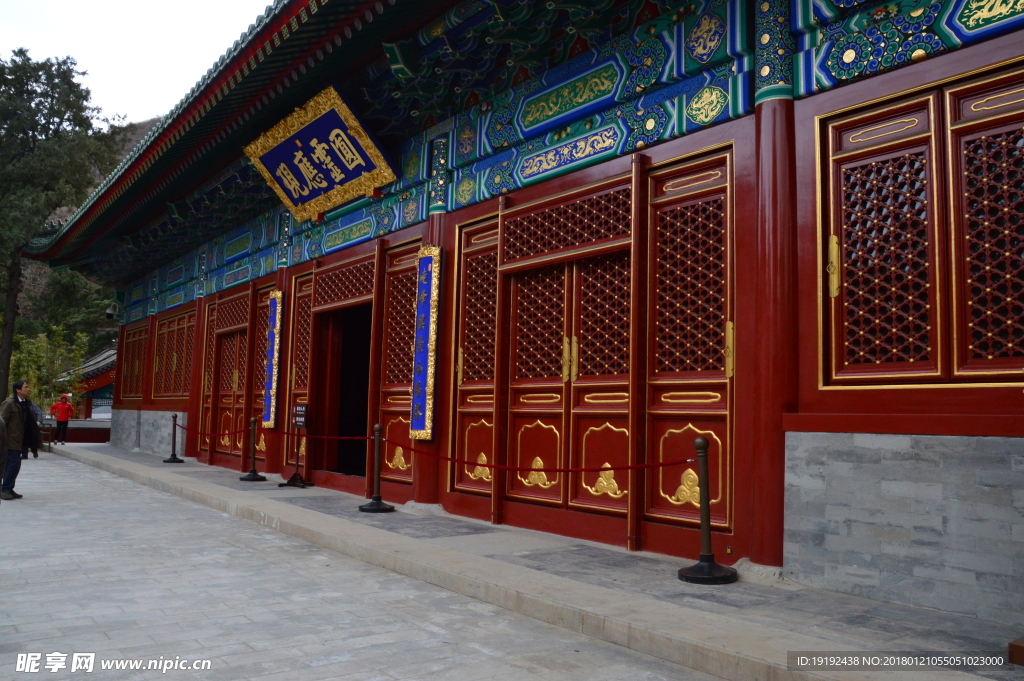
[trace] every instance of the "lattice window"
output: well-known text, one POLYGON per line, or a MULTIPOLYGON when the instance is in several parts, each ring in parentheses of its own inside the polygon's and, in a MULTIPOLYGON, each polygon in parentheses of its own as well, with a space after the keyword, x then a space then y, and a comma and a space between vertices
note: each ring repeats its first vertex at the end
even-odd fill
POLYGON ((158 322, 153 393, 155 397, 163 398, 187 396, 192 357, 192 345, 194 337, 195 319, 194 312, 158 322))
POLYGON ((264 388, 264 383, 267 367, 267 353, 269 340, 268 338, 270 311, 269 305, 264 304, 257 307, 256 318, 256 328, 254 365, 255 379, 253 387, 253 391, 262 395, 264 388))
POLYGON ((719 371, 724 370, 725 282, 725 251, 726 217, 723 197, 703 200, 660 212, 657 219, 657 252, 656 367, 658 372, 719 371))
POLYGON ((235 389, 235 378, 237 343, 238 334, 230 333, 221 336, 220 377, 220 392, 233 392, 235 389))
POLYGON ((601 375, 624 374, 629 373, 630 307, 630 259, 628 251, 587 260, 580 265, 581 283, 579 356, 580 374, 592 376, 601 375))
POLYGON ((144 365, 146 347, 148 335, 148 329, 144 327, 126 333, 124 345, 124 360, 119 371, 119 379, 121 383, 121 398, 138 398, 142 397, 143 376, 145 371, 144 365))
POLYGON ((915 152, 842 169, 841 235, 842 301, 841 325, 842 359, 846 365, 872 365, 921 361, 930 359, 933 336, 929 218, 929 198, 927 159, 923 152, 915 152))
POLYGON ((158 396, 165 394, 166 392, 165 384, 169 381, 170 375, 168 363, 169 354, 167 350, 168 344, 168 335, 165 322, 159 325, 156 337, 155 348, 155 361, 153 383, 154 394, 158 396))
POLYGON ((1008 360, 1024 358, 1024 129, 1018 128, 995 134, 989 133, 961 143, 965 199, 960 248, 964 258, 963 304, 968 330, 967 359, 972 360, 1008 360))
POLYGON ((242 330, 235 333, 237 337, 236 341, 238 358, 236 363, 237 377, 236 390, 240 391, 245 389, 246 383, 247 359, 247 330, 242 330))
POLYGON ((295 389, 307 388, 309 384, 309 369, 311 344, 312 300, 311 294, 297 297, 294 334, 294 385, 295 389))
POLYGON ((465 316, 462 347, 463 353, 463 380, 494 380, 494 356, 496 325, 497 273, 497 250, 492 251, 467 257, 465 263, 465 279, 463 292, 465 316))
POLYGON ((191 322, 184 330, 184 340, 183 347, 181 351, 183 369, 175 374, 175 384, 174 389, 177 394, 187 395, 190 387, 190 379, 194 354, 195 330, 195 318, 193 317, 191 322))
POLYGON ((322 274, 317 273, 315 277, 314 294, 314 306, 318 307, 324 305, 362 296, 372 294, 373 290, 375 266, 373 260, 333 270, 322 274))
POLYGON ((204 371, 203 390, 204 394, 209 394, 213 389, 214 356, 216 339, 215 330, 217 327, 217 307, 215 305, 208 308, 207 316, 206 337, 204 364, 204 371))
POLYGON ((518 276, 517 289, 516 352, 516 378, 522 379, 559 377, 562 372, 564 300, 564 270, 562 265, 530 271, 518 276))
POLYGON ((225 329, 240 325, 246 324, 248 320, 249 302, 249 296, 243 296, 224 302, 219 303, 218 320, 218 329, 225 329))
POLYGON ((504 228, 504 261, 510 261, 617 236, 628 235, 631 230, 631 189, 623 189, 569 203, 506 221, 504 228))
POLYGON ((390 275, 386 308, 388 319, 388 338, 386 358, 386 379, 389 384, 412 383, 413 357, 412 347, 414 342, 415 324, 415 300, 417 277, 416 270, 390 275))

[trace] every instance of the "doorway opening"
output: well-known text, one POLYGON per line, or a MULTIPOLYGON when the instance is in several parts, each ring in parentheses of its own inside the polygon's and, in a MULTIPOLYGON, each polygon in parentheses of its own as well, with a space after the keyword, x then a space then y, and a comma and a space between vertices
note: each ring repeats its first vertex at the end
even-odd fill
MULTIPOLYGON (((337 436, 345 437, 363 437, 367 436, 369 379, 371 343, 372 302, 347 308, 335 313, 341 337, 339 361, 340 373, 337 389, 340 393, 339 403, 337 436)), ((368 447, 366 440, 337 440, 336 445, 336 472, 347 475, 366 477, 368 447)))

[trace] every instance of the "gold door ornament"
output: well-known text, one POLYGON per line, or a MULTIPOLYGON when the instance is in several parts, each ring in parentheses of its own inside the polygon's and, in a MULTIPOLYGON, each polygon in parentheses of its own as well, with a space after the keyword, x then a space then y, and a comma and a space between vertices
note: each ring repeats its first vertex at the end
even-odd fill
POLYGON ((689 467, 682 475, 680 479, 680 485, 673 496, 669 497, 663 493, 662 494, 669 502, 678 505, 683 505, 686 503, 690 503, 698 508, 700 503, 699 484, 699 479, 697 474, 689 467))
MULTIPOLYGON (((698 436, 703 436, 716 445, 719 456, 718 475, 718 496, 710 500, 709 504, 715 504, 721 502, 724 488, 723 483, 724 453, 721 441, 713 431, 700 430, 691 423, 680 429, 667 430, 663 435, 659 444, 659 461, 666 462, 665 449, 665 441, 672 435, 681 435, 692 434, 694 439, 698 436)), ((697 474, 689 468, 682 474, 679 485, 671 496, 664 491, 664 467, 659 467, 659 474, 658 489, 660 496, 674 505, 679 506, 689 503, 699 507, 699 491, 697 474)), ((667 460, 673 460, 677 458, 691 458, 688 454, 684 456, 673 456, 667 460)), ((692 441, 687 436, 690 445, 692 448, 692 441)), ((709 456, 711 450, 709 446, 709 456)))
POLYGON ((223 431, 220 440, 220 444, 226 447, 230 447, 231 443, 229 432, 231 427, 231 416, 229 412, 224 412, 221 419, 220 426, 223 431))
MULTIPOLYGON (((594 496, 599 496, 606 494, 613 499, 619 499, 627 494, 629 490, 620 490, 610 463, 605 461, 601 467, 608 470, 598 471, 598 478, 592 488, 587 484, 585 478, 587 474, 582 472, 581 482, 584 488, 594 496)), ((587 440, 590 435, 609 429, 614 432, 622 433, 628 438, 628 429, 616 427, 607 422, 599 427, 590 427, 583 436, 582 445, 582 459, 583 467, 587 467, 587 440)))
MULTIPOLYGON (((492 476, 491 469, 483 465, 476 465, 473 470, 469 472, 469 467, 467 464, 466 469, 467 475, 473 480, 482 480, 486 482, 492 482, 492 476)), ((481 452, 476 459, 477 464, 488 464, 487 456, 481 452)))
MULTIPOLYGON (((389 469, 403 471, 407 470, 413 465, 413 452, 408 452, 408 459, 406 459, 406 453, 403 447, 396 445, 391 453, 391 458, 389 461, 385 452, 384 460, 389 469)), ((407 418, 398 417, 389 421, 385 429, 385 435, 390 434, 392 425, 404 423, 408 425, 410 422, 407 418)), ((397 431, 402 433, 402 430, 397 431)))
MULTIPOLYGON (((557 474, 555 480, 549 481, 546 474, 543 470, 533 470, 524 479, 520 474, 519 479, 529 487, 536 486, 546 489, 557 483, 557 474)), ((532 469, 540 469, 544 468, 544 463, 540 457, 535 457, 531 465, 532 469)))
POLYGON ((412 454, 410 451, 410 461, 407 463, 404 456, 404 451, 401 446, 397 446, 393 453, 392 460, 386 463, 390 468, 405 471, 412 465, 412 454))
MULTIPOLYGON (((482 480, 485 482, 491 482, 493 478, 491 469, 478 464, 488 464, 488 457, 484 452, 480 452, 476 459, 477 466, 473 467, 472 472, 468 463, 465 467, 465 472, 473 481, 482 480)), ((481 427, 491 429, 494 425, 486 421, 485 418, 467 425, 464 436, 467 449, 469 445, 469 434, 474 428, 481 427)))
MULTIPOLYGON (((548 489, 558 482, 558 474, 550 482, 545 472, 540 470, 546 466, 540 456, 536 456, 530 466, 533 470, 524 478, 521 472, 516 473, 518 478, 527 487, 538 486, 543 489, 548 489)), ((521 460, 522 446, 522 436, 525 431, 538 427, 554 431, 556 439, 555 457, 557 462, 560 445, 560 435, 556 426, 545 424, 540 419, 521 428, 518 435, 517 448, 517 461, 521 460)), ((517 465, 521 467, 521 462, 517 465)))
POLYGON ((598 473, 598 479, 595 483, 594 487, 590 487, 584 480, 583 485, 589 492, 595 496, 600 496, 606 494, 614 499, 618 499, 626 495, 629 491, 625 490, 620 491, 614 477, 615 471, 611 470, 611 463, 605 462, 602 466, 603 470, 598 473))

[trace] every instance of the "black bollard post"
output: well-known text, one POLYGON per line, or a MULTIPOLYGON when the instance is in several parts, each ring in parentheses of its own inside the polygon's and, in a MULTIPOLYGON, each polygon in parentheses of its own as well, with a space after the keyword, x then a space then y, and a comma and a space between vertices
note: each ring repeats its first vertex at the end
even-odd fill
POLYGON ((250 420, 250 439, 249 444, 251 464, 251 470, 245 475, 240 477, 240 481, 265 481, 268 479, 264 476, 259 474, 256 468, 256 427, 257 419, 253 416, 250 420))
POLYGON ((359 510, 363 512, 374 513, 383 513, 392 512, 396 509, 392 506, 382 502, 380 491, 381 459, 381 435, 382 429, 380 424, 374 425, 374 482, 373 495, 369 503, 359 506, 359 510))
POLYGON ((738 575, 734 568, 720 565, 715 562, 711 541, 710 496, 708 477, 708 455, 709 441, 703 437, 697 437, 694 442, 698 461, 698 476, 701 528, 701 552, 698 563, 686 568, 679 569, 678 576, 680 580, 690 583, 710 585, 727 584, 737 581, 738 575))
POLYGON ((179 416, 175 412, 172 416, 172 456, 162 461, 165 463, 184 463, 184 459, 177 457, 176 450, 177 419, 177 417, 179 416))
POLYGON ((299 472, 300 462, 300 437, 297 428, 295 434, 295 469, 293 474, 285 483, 279 483, 279 487, 291 486, 300 488, 313 487, 314 483, 305 481, 299 472))

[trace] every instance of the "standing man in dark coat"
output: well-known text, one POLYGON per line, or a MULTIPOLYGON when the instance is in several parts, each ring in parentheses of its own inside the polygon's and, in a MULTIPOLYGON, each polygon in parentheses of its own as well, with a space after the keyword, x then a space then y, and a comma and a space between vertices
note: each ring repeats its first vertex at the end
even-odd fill
POLYGON ((0 485, 0 499, 5 500, 19 499, 23 496, 14 491, 15 482, 21 467, 21 454, 38 445, 38 428, 28 399, 30 388, 27 381, 20 380, 13 383, 14 395, 0 404, 0 417, 6 428, 6 450, 7 458, 3 471, 3 479, 0 485))
POLYGON ((0 418, 0 472, 5 470, 8 453, 7 442, 7 433, 6 426, 3 420, 0 418))

